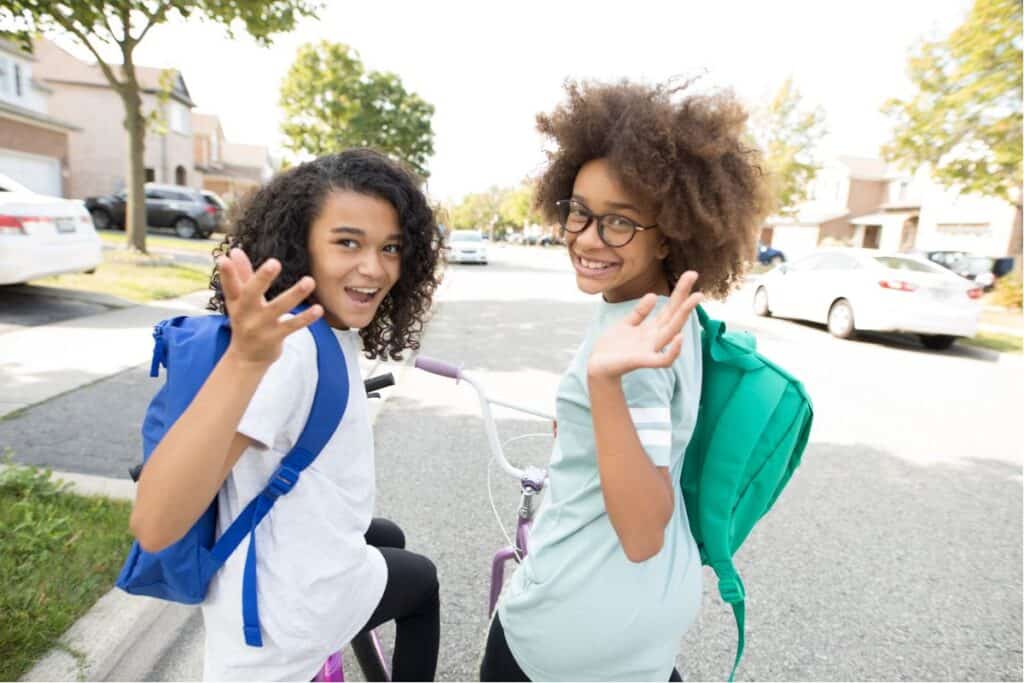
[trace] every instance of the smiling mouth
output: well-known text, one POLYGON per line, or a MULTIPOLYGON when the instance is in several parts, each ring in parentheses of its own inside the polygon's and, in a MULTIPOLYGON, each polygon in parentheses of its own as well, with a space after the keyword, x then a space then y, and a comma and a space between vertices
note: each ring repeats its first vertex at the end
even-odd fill
POLYGON ((373 301, 381 290, 377 288, 370 287, 366 288, 362 287, 344 287, 345 291, 349 298, 358 304, 368 304, 373 301))
POLYGON ((578 273, 587 277, 594 277, 598 278, 608 276, 618 268, 620 264, 616 262, 610 262, 586 258, 572 252, 572 261, 578 273))

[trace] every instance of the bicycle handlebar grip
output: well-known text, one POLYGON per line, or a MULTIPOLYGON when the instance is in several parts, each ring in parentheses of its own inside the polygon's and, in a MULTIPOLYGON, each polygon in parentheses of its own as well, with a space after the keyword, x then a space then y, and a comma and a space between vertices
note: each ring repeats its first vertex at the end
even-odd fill
POLYGON ((414 362, 414 366, 419 369, 435 374, 458 380, 461 376, 461 372, 460 368, 440 360, 424 356, 418 356, 414 362))
POLYGON ((395 381, 392 373, 385 373, 385 374, 374 376, 364 381, 364 387, 367 394, 370 394, 395 384, 395 381))

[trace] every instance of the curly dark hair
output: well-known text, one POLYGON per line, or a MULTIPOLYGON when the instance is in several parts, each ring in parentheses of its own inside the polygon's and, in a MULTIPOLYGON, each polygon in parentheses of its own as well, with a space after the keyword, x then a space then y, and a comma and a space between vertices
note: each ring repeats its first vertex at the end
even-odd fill
MULTIPOLYGON (((327 194, 336 190, 352 191, 387 201, 396 209, 402 234, 400 277, 383 300, 372 322, 359 331, 367 358, 387 357, 398 361, 405 349, 418 350, 425 319, 430 309, 433 294, 440 281, 438 271, 442 242, 434 214, 421 190, 416 176, 392 160, 370 149, 357 148, 318 158, 282 172, 233 207, 231 221, 235 229, 213 251, 215 258, 237 247, 246 252, 255 268, 271 257, 280 260, 282 270, 266 294, 268 299, 288 289, 311 271, 308 243, 309 230, 319 214, 327 194)), ((207 308, 224 314, 225 304, 218 269, 214 266, 210 284, 214 291, 207 308)), ((315 291, 308 302, 315 300, 315 291)))
POLYGON ((699 272, 698 288, 709 296, 724 297, 740 278, 755 252, 756 239, 763 220, 771 210, 770 192, 758 150, 746 144, 742 137, 748 114, 735 97, 727 91, 675 98, 692 83, 647 86, 624 80, 614 84, 568 81, 565 86, 568 100, 551 112, 537 115, 537 129, 556 143, 558 149, 548 153, 548 164, 538 180, 535 203, 547 220, 557 221, 556 201, 571 197, 575 178, 585 162, 606 157, 625 189, 655 209, 658 227, 672 245, 663 265, 671 287, 682 273, 691 269, 699 272))

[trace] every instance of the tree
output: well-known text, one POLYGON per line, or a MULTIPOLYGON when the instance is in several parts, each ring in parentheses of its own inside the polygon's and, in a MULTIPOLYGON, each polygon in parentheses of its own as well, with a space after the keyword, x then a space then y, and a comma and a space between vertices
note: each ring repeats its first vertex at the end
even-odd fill
POLYGON ((466 194, 459 203, 452 208, 451 213, 452 226, 456 229, 473 229, 487 232, 500 221, 501 207, 502 201, 507 191, 495 186, 484 192, 466 194))
POLYGON ((128 204, 126 212, 127 244, 145 253, 146 224, 144 194, 144 147, 147 122, 152 119, 143 113, 142 91, 137 77, 134 56, 135 50, 152 28, 175 17, 204 19, 225 25, 229 38, 238 22, 261 44, 269 44, 272 34, 291 30, 299 17, 313 15, 321 0, 90 0, 86 2, 71 0, 4 0, 0 8, 0 27, 30 47, 30 36, 37 33, 64 35, 91 53, 111 88, 121 97, 125 113, 124 126, 128 132, 129 162, 127 172, 128 204), (113 64, 101 55, 107 47, 119 48, 122 64, 113 64))
POLYGON ((794 213, 797 204, 806 198, 808 189, 820 166, 816 158, 816 149, 826 132, 824 111, 820 107, 806 111, 802 106, 802 97, 792 78, 788 78, 781 86, 767 107, 756 111, 752 121, 751 129, 754 142, 763 152, 765 164, 772 180, 777 210, 784 215, 794 213))
POLYGON ((541 223, 542 219, 533 204, 534 187, 531 182, 525 181, 518 187, 507 192, 500 205, 500 212, 503 222, 506 222, 509 226, 521 229, 527 224, 541 223))
POLYGON ((282 127, 287 147, 295 152, 317 156, 356 146, 373 148, 406 164, 425 179, 429 176, 426 165, 433 152, 433 133, 431 122, 435 108, 416 94, 406 91, 399 77, 392 73, 366 70, 357 52, 347 45, 323 41, 318 44, 306 44, 301 47, 282 85, 280 101, 284 116, 282 127))
POLYGON ((1009 201, 1016 206, 1016 219, 1009 247, 1010 255, 1021 256, 1022 162, 1022 56, 1021 33, 1022 10, 1019 0, 976 0, 967 19, 944 40, 924 41, 915 48, 909 59, 908 72, 917 92, 907 100, 893 98, 886 102, 882 110, 894 123, 892 138, 882 151, 886 158, 910 166, 927 165, 934 179, 942 185, 1009 201))

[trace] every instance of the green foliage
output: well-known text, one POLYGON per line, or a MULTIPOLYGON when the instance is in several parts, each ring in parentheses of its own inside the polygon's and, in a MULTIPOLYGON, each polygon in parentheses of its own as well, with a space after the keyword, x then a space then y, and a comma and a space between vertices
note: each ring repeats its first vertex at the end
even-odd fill
POLYGON ((493 229, 495 236, 499 238, 510 230, 521 230, 525 224, 541 222, 541 217, 533 206, 533 185, 528 181, 514 188, 502 188, 494 185, 486 191, 465 195, 459 203, 453 207, 450 213, 452 225, 458 229, 478 229, 486 231, 493 229))
POLYGON ((18 680, 39 657, 56 644, 61 634, 111 588, 132 540, 128 531, 129 504, 102 498, 90 498, 70 494, 65 484, 53 480, 50 471, 10 464, 9 454, 0 475, 0 584, 4 587, 0 597, 0 680, 18 680))
POLYGON ((434 151, 432 121, 434 107, 416 94, 406 90, 398 76, 392 73, 367 70, 355 50, 346 45, 323 41, 301 46, 281 88, 280 102, 284 115, 282 129, 288 148, 296 153, 317 156, 337 152, 350 147, 371 147, 405 163, 423 178, 428 178, 427 163, 434 151))
POLYGON ((1007 200, 1020 205, 1020 190, 1022 179, 1022 88, 1021 3, 1017 0, 976 0, 966 21, 944 40, 922 42, 912 53, 908 67, 909 75, 917 91, 908 100, 890 99, 882 109, 895 123, 892 138, 882 151, 887 159, 902 162, 908 166, 929 164, 936 180, 945 185, 1007 200))
POLYGON ((754 142, 764 153, 764 161, 772 181, 777 210, 784 215, 792 213, 798 203, 806 198, 808 188, 820 167, 815 155, 817 146, 826 132, 824 111, 820 107, 807 111, 802 105, 802 97, 792 78, 788 78, 781 86, 769 104, 756 112, 752 118, 751 133, 754 142))

